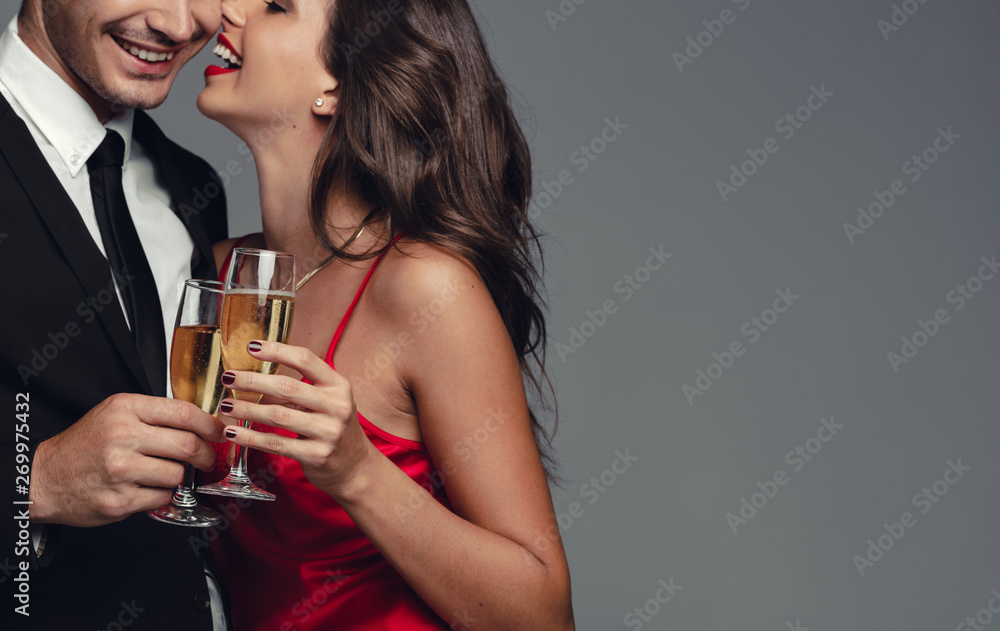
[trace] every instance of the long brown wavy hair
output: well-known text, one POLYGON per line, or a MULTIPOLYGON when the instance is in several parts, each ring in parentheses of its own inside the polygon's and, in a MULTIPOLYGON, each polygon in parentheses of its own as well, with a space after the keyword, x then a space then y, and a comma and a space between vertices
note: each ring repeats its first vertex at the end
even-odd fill
MULTIPOLYGON (((550 411, 556 423, 553 389, 545 373, 546 326, 540 294, 542 257, 539 235, 527 214, 532 188, 529 146, 512 110, 508 91, 494 68, 479 29, 466 0, 333 0, 321 53, 327 69, 340 82, 338 104, 314 166, 310 213, 313 228, 328 251, 348 260, 362 260, 378 253, 350 254, 331 240, 325 209, 335 188, 343 183, 376 209, 363 223, 387 223, 393 233, 403 232, 417 241, 439 245, 471 261, 488 288, 509 333, 535 410, 550 411)), ((550 478, 556 478, 551 446, 553 432, 545 431, 534 409, 530 413, 534 436, 550 478)))

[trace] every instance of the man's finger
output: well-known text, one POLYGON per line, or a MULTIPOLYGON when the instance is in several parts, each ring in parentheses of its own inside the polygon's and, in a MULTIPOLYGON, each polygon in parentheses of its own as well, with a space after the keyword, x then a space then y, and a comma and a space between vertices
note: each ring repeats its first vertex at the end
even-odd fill
POLYGON ((177 461, 151 457, 141 458, 133 477, 134 483, 144 488, 160 491, 174 489, 183 482, 184 465, 177 461))
POLYGON ((179 429, 195 433, 205 440, 212 442, 222 442, 222 436, 223 424, 211 415, 204 412, 193 404, 183 401, 158 397, 138 396, 132 400, 132 411, 140 420, 149 425, 179 429))
POLYGON ((135 490, 133 505, 135 513, 154 509, 167 504, 171 501, 173 494, 173 490, 167 490, 160 488, 151 488, 141 487, 135 490))
POLYGON ((196 467, 205 471, 211 471, 215 464, 216 454, 213 447, 198 435, 190 432, 166 427, 149 427, 143 436, 138 451, 144 455, 158 458, 190 463, 196 467))

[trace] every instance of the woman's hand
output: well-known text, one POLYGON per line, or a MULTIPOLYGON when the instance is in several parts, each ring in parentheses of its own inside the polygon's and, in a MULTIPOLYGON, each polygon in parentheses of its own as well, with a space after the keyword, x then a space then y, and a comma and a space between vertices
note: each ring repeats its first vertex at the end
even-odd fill
POLYGON ((296 370, 309 380, 310 384, 282 375, 267 375, 243 371, 227 371, 222 378, 224 384, 233 391, 257 393, 279 402, 275 404, 258 404, 227 398, 219 405, 222 416, 265 424, 299 434, 295 439, 272 433, 263 433, 233 425, 224 430, 226 438, 234 443, 269 453, 289 457, 301 463, 304 473, 311 483, 338 499, 343 495, 364 469, 364 463, 374 449, 357 420, 357 412, 349 380, 338 373, 307 348, 264 341, 247 344, 250 355, 264 361, 272 361, 296 370))

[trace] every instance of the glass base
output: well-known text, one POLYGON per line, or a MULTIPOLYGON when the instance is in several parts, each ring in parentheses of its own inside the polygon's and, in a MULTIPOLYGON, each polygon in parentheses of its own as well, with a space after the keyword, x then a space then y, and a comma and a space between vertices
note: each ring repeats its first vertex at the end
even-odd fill
POLYGON ((147 511, 147 515, 156 520, 168 524, 192 527, 211 527, 220 524, 222 519, 218 513, 211 509, 198 505, 188 508, 184 508, 171 503, 154 510, 147 511))
POLYGON ((223 496, 265 501, 274 501, 276 496, 258 487, 252 483, 248 477, 237 477, 229 475, 219 482, 208 485, 199 486, 196 490, 201 493, 223 496))

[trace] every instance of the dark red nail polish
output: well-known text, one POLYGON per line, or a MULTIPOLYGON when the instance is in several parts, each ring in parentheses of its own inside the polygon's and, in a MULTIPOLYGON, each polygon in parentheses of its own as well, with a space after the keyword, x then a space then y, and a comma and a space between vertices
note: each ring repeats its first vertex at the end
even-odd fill
POLYGON ((222 412, 227 414, 232 412, 234 408, 233 402, 225 401, 220 404, 220 409, 222 412))
POLYGON ((225 371, 221 379, 222 383, 227 386, 231 386, 235 382, 236 378, 236 374, 230 371, 225 371))
POLYGON ((228 428, 224 430, 225 437, 230 438, 230 439, 235 438, 237 433, 236 429, 232 428, 228 428))
POLYGON ((249 342, 247 347, 250 352, 256 353, 261 351, 263 347, 262 343, 258 341, 249 342))

